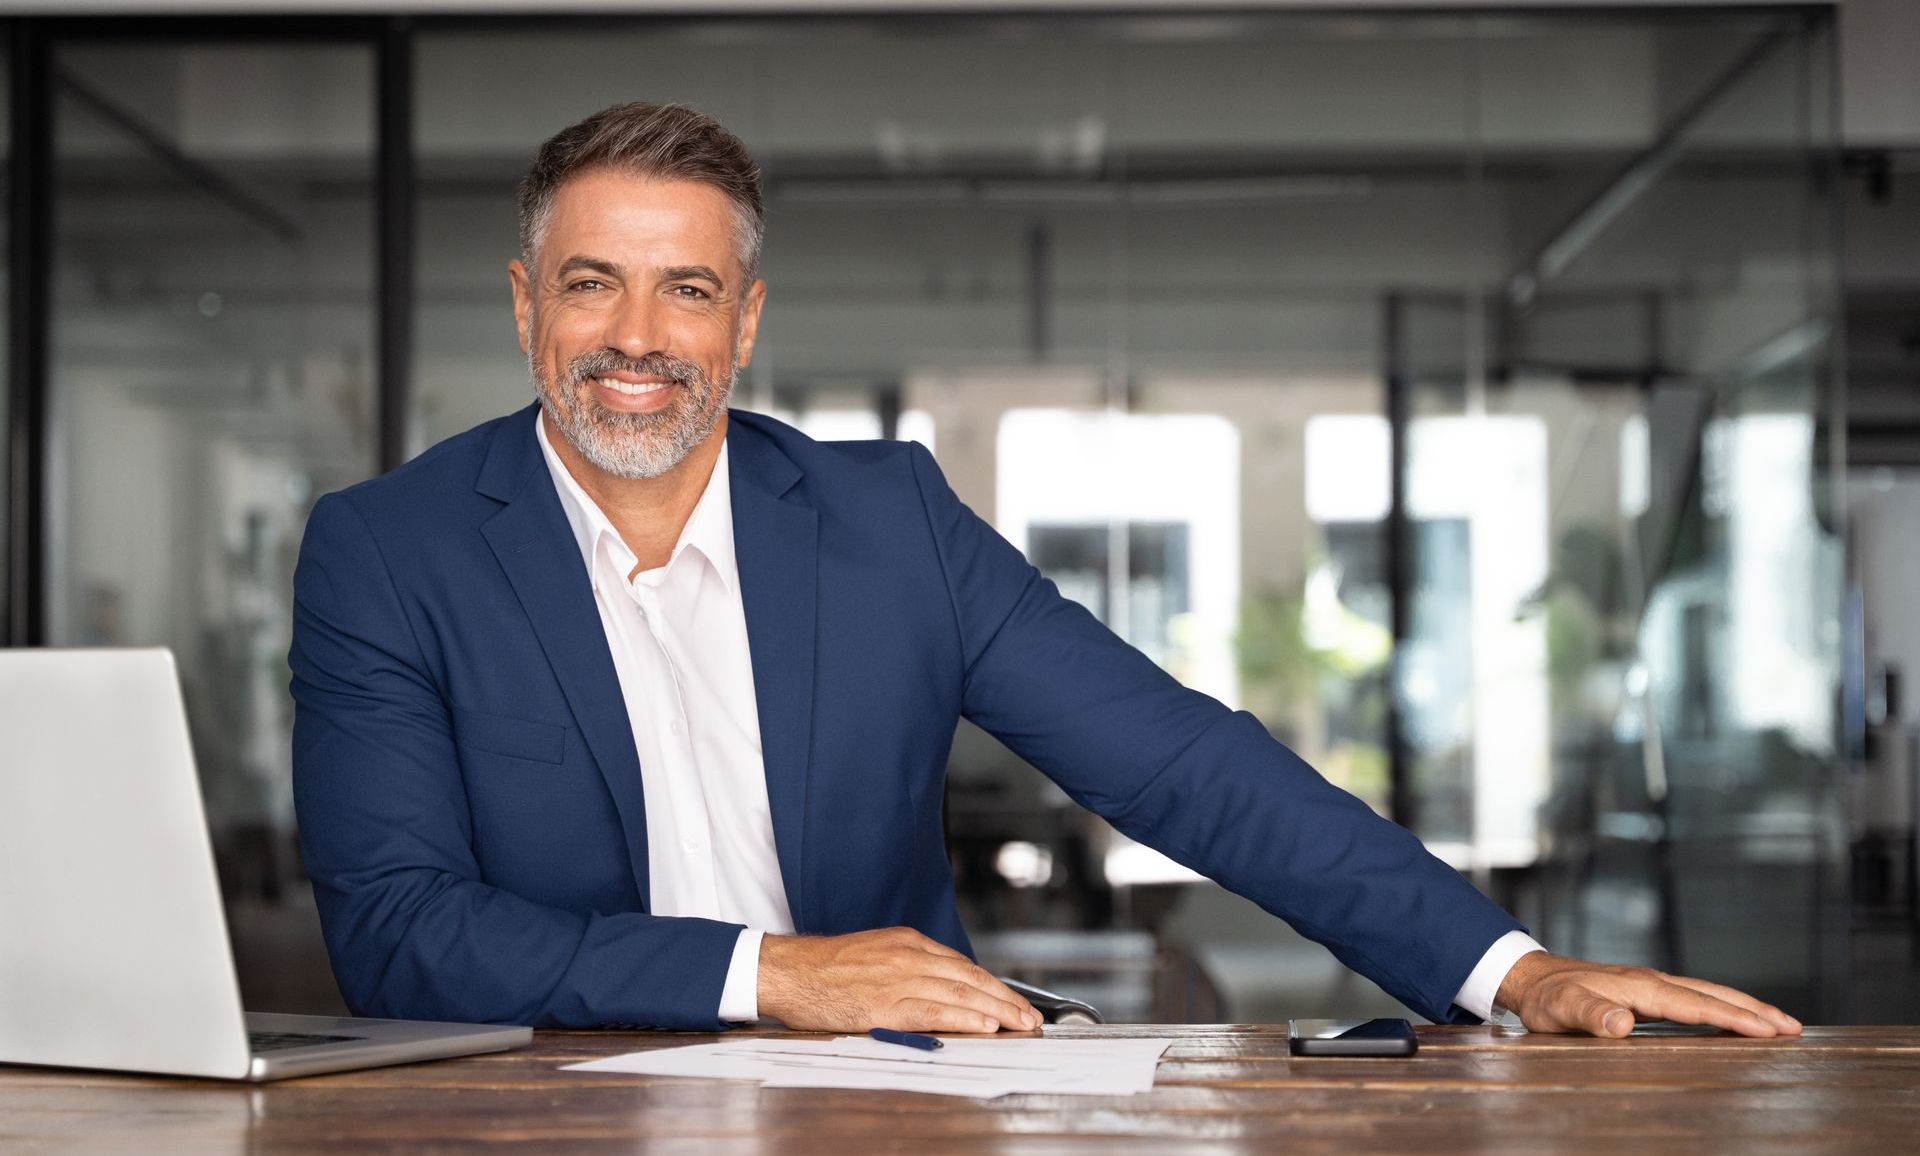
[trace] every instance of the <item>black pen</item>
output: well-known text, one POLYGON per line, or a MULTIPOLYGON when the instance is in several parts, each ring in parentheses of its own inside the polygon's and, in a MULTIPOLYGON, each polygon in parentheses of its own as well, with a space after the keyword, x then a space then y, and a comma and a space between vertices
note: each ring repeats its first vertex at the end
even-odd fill
POLYGON ((870 1030, 868 1034, 877 1041, 901 1045, 928 1051, 938 1050, 943 1047, 943 1041, 932 1036, 898 1031, 877 1027, 870 1030))

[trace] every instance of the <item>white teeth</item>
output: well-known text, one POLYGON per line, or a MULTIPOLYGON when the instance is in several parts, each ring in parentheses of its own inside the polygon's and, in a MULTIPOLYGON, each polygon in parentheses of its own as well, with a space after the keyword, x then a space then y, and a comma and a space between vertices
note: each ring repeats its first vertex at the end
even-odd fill
POLYGON ((635 384, 604 377, 594 379, 597 384, 626 396, 637 396, 667 388, 672 383, 635 384))

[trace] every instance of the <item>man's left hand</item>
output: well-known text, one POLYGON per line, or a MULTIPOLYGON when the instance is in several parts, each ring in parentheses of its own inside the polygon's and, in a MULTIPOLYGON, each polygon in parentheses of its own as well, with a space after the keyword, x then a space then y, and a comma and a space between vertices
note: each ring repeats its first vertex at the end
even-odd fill
POLYGON ((1620 1038, 1630 1034, 1637 1020, 1667 1020, 1680 1023, 1713 1025, 1747 1036, 1799 1035, 1802 1025, 1787 1013, 1732 988, 1700 980, 1664 974, 1653 969, 1597 963, 1535 951, 1518 959, 1499 988, 1497 1003, 1519 1015, 1529 1030, 1543 1032, 1585 1032, 1599 1037, 1620 1038))

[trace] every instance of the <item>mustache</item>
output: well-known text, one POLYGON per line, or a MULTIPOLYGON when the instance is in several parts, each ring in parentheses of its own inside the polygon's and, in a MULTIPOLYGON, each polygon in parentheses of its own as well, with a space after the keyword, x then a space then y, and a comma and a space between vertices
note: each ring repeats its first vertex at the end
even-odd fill
POLYGON ((579 355, 569 361, 567 371, 570 385, 579 386, 594 378, 621 372, 636 376, 655 377, 680 385, 705 386, 706 376, 700 367, 694 362, 657 351, 634 357, 610 348, 603 348, 579 355))

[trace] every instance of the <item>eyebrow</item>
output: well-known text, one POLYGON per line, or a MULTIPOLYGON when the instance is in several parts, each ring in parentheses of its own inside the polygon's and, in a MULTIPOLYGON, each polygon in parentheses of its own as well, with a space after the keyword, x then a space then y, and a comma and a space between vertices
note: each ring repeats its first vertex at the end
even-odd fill
POLYGON ((564 261, 555 273, 556 280, 578 271, 588 271, 611 277, 619 277, 622 272, 620 266, 613 262, 600 258, 584 255, 574 255, 564 261))
POLYGON ((665 267, 660 272, 660 279, 669 281, 678 280, 701 279, 708 281, 718 289, 725 289, 725 284, 721 277, 711 268, 703 265, 682 265, 665 267))

